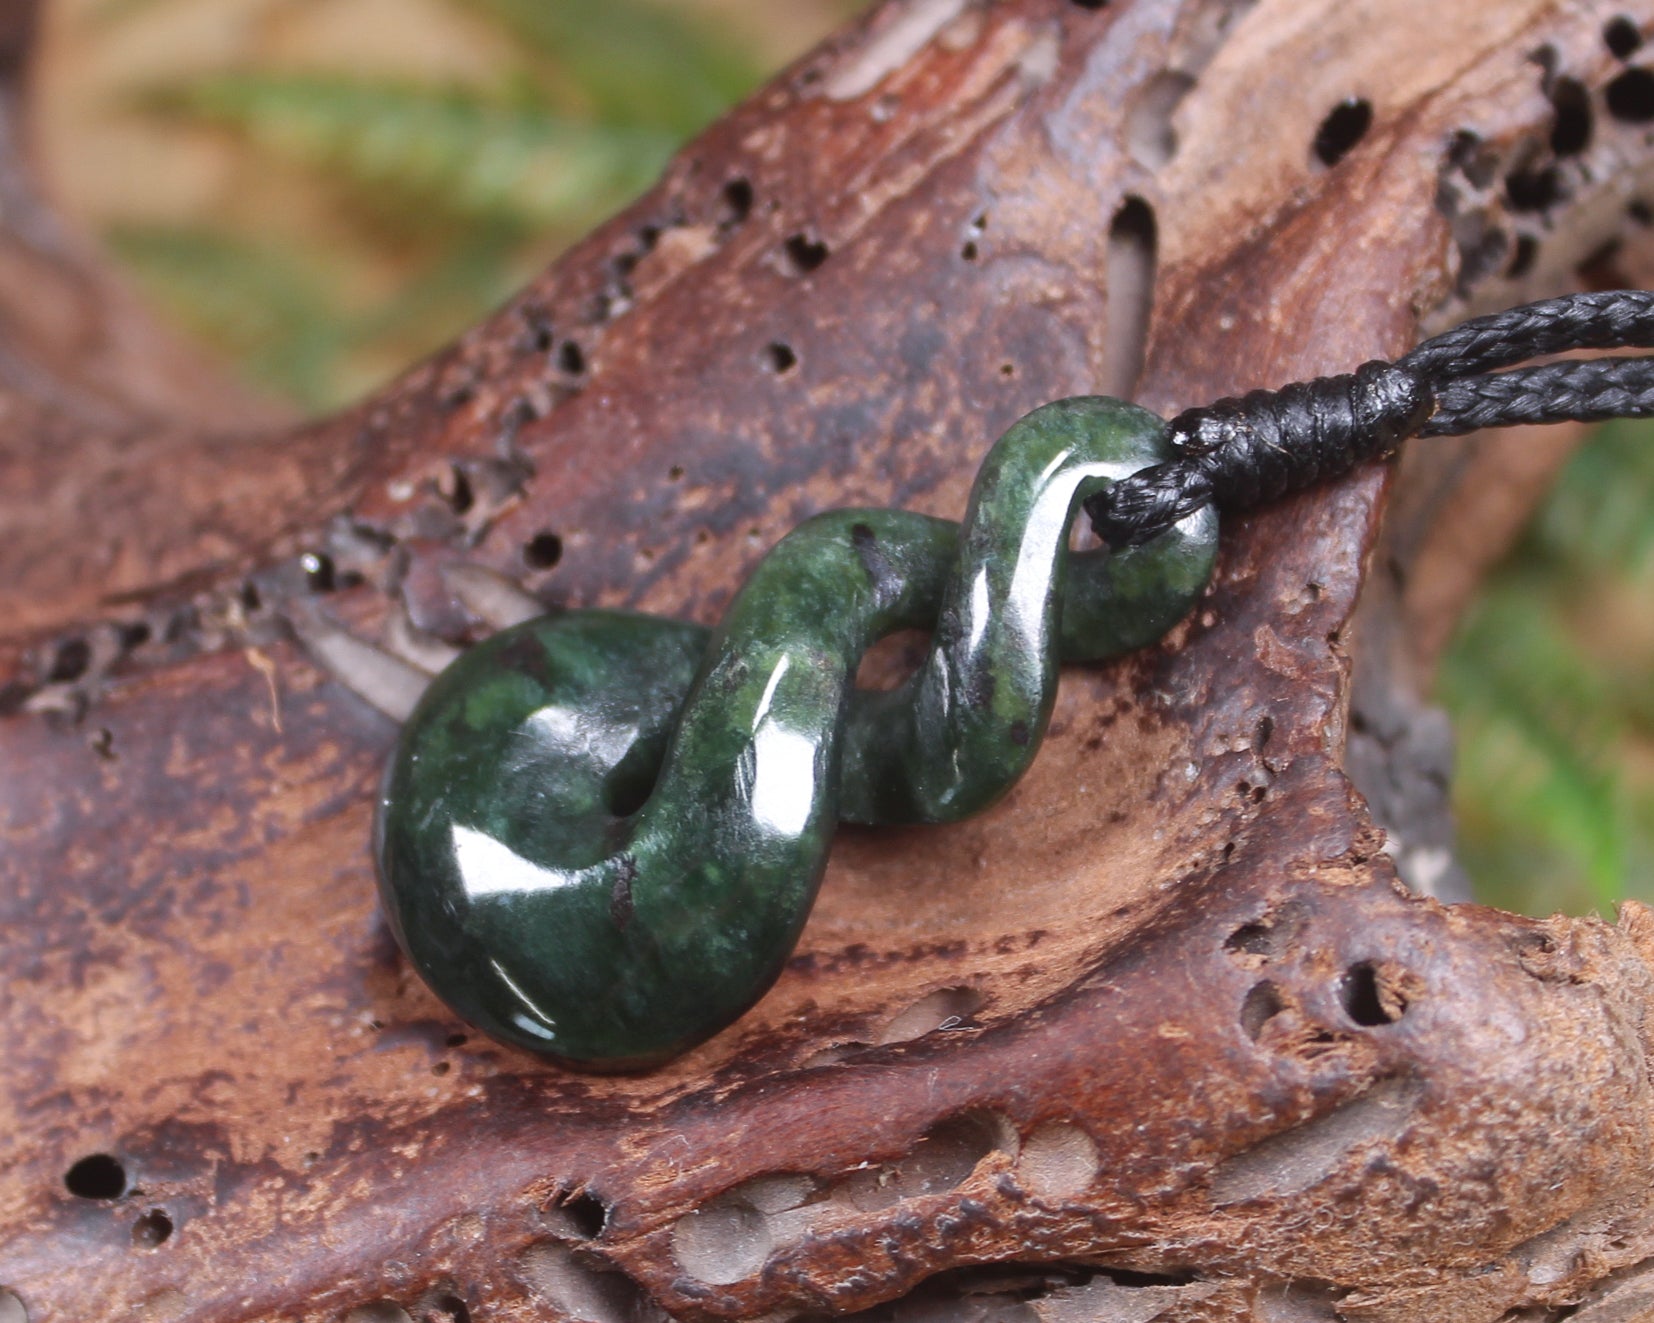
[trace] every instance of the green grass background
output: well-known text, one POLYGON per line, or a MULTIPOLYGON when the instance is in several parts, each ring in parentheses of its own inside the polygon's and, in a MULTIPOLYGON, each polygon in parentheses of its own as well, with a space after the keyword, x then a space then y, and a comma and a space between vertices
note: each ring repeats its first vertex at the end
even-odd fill
MULTIPOLYGON (((461 81, 275 65, 227 67, 114 88, 123 113, 180 135, 214 135, 257 164, 318 189, 335 219, 324 241, 312 227, 228 212, 196 223, 122 220, 105 227, 112 247, 156 301, 267 389, 312 410, 335 406, 446 338, 501 300, 556 250, 644 189, 676 145, 761 81, 766 70, 737 23, 717 23, 696 7, 639 0, 456 0, 471 21, 490 24, 505 55, 490 79, 461 81), (391 287, 363 294, 351 275, 368 253, 396 255, 391 287)), ((1606 911, 1622 896, 1654 900, 1654 433, 1642 425, 1608 426, 1572 461, 1545 507, 1469 615, 1440 672, 1439 698, 1452 710, 1461 740, 1456 795, 1463 858, 1485 901, 1532 913, 1606 911)), ((101 0, 90 21, 108 26, 139 24, 161 0, 101 0)), ((840 18, 859 6, 844 0, 815 15, 840 18)))

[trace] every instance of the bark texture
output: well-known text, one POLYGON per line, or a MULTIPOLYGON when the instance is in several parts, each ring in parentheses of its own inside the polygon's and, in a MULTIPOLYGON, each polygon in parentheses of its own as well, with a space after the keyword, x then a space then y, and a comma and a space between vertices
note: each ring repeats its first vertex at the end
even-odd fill
MULTIPOLYGON (((574 1076, 468 1036, 408 974, 377 913, 367 845, 374 785, 396 730, 362 695, 393 701, 414 660, 477 637, 527 590, 549 604, 631 606, 713 622, 747 566, 798 519, 829 505, 879 502, 957 517, 979 456, 1013 419, 1046 399, 1102 389, 1170 409, 1402 352, 1425 327, 1602 275, 1639 232, 1654 150, 1606 25, 1654 26, 1648 0, 1002 0, 901 0, 881 5, 690 146, 653 190, 466 337, 354 411, 291 431, 249 429, 231 396, 155 363, 155 340, 72 243, 53 250, 5 207, 0 512, 0 907, 6 976, 0 1166, 0 1318, 46 1320, 771 1320, 868 1310, 866 1319, 1054 1323, 1403 1323, 1637 1319, 1654 1298, 1654 1094, 1649 1071, 1654 915, 1540 922, 1407 892, 1342 764, 1350 699, 1351 624, 1392 474, 1376 468, 1229 525, 1217 580, 1193 616, 1158 648, 1065 677, 1050 741, 1024 785, 987 816, 955 828, 841 833, 817 913, 781 983, 739 1024, 666 1070, 627 1079, 574 1076), (75 335, 38 311, 70 306, 36 259, 93 293, 75 335)), ((1468 507, 1437 474, 1409 488, 1411 542, 1380 566, 1399 589, 1371 628, 1386 683, 1418 601, 1452 601, 1460 557, 1411 555, 1468 507)))

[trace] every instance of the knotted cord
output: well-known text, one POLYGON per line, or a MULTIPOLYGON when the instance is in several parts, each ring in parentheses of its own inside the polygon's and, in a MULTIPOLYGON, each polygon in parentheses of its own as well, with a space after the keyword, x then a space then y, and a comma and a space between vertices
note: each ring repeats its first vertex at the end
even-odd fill
POLYGON ((1516 368, 1517 364, 1562 352, 1654 347, 1654 292, 1605 290, 1544 300, 1471 320, 1421 344, 1396 362, 1372 361, 1352 372, 1254 392, 1183 412, 1169 424, 1176 459, 1141 471, 1087 500, 1086 509, 1098 537, 1115 548, 1142 544, 1208 503, 1228 512, 1249 509, 1387 455, 1412 436, 1458 435, 1489 427, 1654 416, 1654 358, 1607 357, 1516 368))

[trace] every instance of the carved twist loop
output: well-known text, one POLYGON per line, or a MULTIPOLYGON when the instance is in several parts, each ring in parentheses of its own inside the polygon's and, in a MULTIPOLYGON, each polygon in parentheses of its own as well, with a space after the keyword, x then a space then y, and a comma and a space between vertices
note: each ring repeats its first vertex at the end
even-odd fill
POLYGON ((617 612, 574 611, 534 621, 491 638, 442 674, 408 723, 388 777, 377 826, 381 889, 393 929, 421 975, 462 1016, 500 1039, 586 1066, 624 1070, 660 1062, 728 1025, 770 986, 793 948, 813 901, 836 822, 952 821, 982 809, 1008 790, 1031 763, 1051 717, 1058 659, 1097 659, 1153 642, 1187 610, 1208 580, 1216 549, 1216 516, 1202 511, 1135 551, 1069 554, 1069 529, 1081 498, 1171 454, 1165 422, 1131 405, 1095 397, 1047 404, 1012 427, 983 461, 963 525, 897 510, 846 510, 817 515, 783 539, 756 568, 717 630, 617 612), (888 694, 855 689, 857 660, 878 637, 911 627, 934 629, 930 653, 916 675, 888 694))

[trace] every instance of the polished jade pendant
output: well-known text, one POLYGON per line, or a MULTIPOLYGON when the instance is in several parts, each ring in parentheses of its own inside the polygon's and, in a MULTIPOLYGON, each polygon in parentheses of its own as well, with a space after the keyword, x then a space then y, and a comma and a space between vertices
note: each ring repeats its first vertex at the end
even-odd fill
POLYGON ((588 1069, 639 1069, 664 1061, 729 1025, 770 987, 794 947, 812 905, 836 823, 946 822, 980 811, 1007 791, 1032 762, 1050 720, 1059 660, 1099 660, 1155 641, 1187 611, 1208 580, 1216 549, 1216 514, 1204 509, 1145 546, 1118 553, 1068 551, 1069 530, 1080 501, 1104 485, 1171 457, 1163 421, 1120 401, 1087 396, 1049 404, 1022 418, 994 445, 979 472, 963 524, 896 510, 848 509, 817 515, 786 536, 756 568, 716 630, 640 615, 594 610, 559 612, 504 631, 472 649, 435 680, 406 726, 386 780, 376 826, 380 889, 393 930, 417 971, 455 1012, 494 1037, 588 1069), (860 692, 853 682, 860 656, 878 638, 905 627, 933 630, 932 647, 920 671, 892 692, 860 692))

